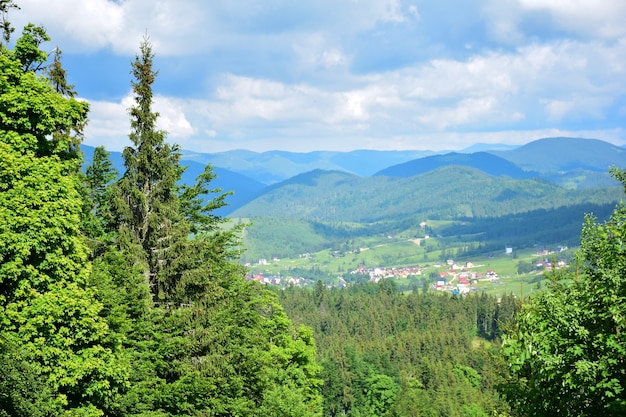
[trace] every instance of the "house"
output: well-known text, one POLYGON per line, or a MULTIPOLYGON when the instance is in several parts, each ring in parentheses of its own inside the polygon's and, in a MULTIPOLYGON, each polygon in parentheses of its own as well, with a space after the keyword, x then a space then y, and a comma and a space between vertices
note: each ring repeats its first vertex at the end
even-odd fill
POLYGON ((462 284, 458 284, 457 287, 457 289, 460 294, 468 294, 470 291, 470 289, 468 285, 462 284))
POLYGON ((493 270, 488 270, 485 274, 485 278, 489 279, 492 282, 497 282, 499 279, 497 273, 493 270))

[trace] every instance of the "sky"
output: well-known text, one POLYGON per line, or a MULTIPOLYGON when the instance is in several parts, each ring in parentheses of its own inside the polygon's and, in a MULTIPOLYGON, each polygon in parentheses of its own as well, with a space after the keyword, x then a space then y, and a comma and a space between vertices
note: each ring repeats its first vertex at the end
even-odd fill
POLYGON ((51 38, 50 49, 58 47, 63 51, 63 63, 80 99, 90 102, 90 113, 84 143, 117 151, 130 144, 128 109, 133 105, 130 68, 143 37, 148 36, 155 55, 154 66, 160 72, 153 86, 159 128, 168 132, 167 140, 189 150, 212 153, 236 149, 306 152, 318 150, 345 151, 357 149, 396 150, 460 150, 477 143, 519 145, 544 137, 565 136, 601 139, 620 146, 626 144, 626 8, 625 0, 131 0, 15 0, 21 9, 8 15, 18 34, 28 21, 45 27, 51 38))

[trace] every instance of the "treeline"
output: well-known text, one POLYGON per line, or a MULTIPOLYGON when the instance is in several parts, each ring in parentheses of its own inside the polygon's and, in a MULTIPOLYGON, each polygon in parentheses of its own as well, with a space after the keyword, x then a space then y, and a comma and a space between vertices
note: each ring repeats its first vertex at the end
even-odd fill
POLYGON ((88 112, 88 103, 75 99, 76 93, 67 81, 58 47, 50 64, 40 45, 50 40, 42 27, 27 25, 11 50, 8 46, 13 30, 6 19, 8 11, 17 6, 11 1, 0 1, 0 14, 3 20, 0 52, 0 362, 0 416, 23 417, 66 416, 313 416, 321 414, 320 378, 311 329, 293 326, 273 293, 244 280, 244 270, 237 261, 240 228, 225 229, 225 221, 213 212, 224 204, 224 194, 214 194, 209 185, 214 175, 209 165, 192 186, 178 186, 183 171, 178 148, 166 142, 166 133, 155 128, 158 114, 152 111, 153 57, 149 41, 145 38, 132 65, 134 102, 130 110, 130 145, 123 151, 124 171, 119 179, 104 148, 97 148, 92 164, 81 174, 82 157, 79 147, 88 112))
POLYGON ((614 203, 597 204, 593 203, 585 203, 551 209, 540 209, 514 215, 481 219, 463 219, 450 227, 444 228, 438 231, 446 236, 467 235, 478 235, 482 244, 478 251, 482 253, 492 250, 499 250, 506 245, 512 245, 518 248, 532 247, 538 244, 558 244, 566 246, 578 246, 580 242, 580 226, 586 214, 592 214, 602 221, 608 218, 615 207, 614 203))
POLYGON ((484 294, 460 297, 415 289, 409 294, 400 293, 393 280, 384 280, 377 284, 354 285, 344 289, 328 288, 319 281, 312 290, 291 287, 280 292, 280 302, 294 322, 312 327, 317 344, 319 361, 322 365, 324 416, 491 416, 506 412, 508 407, 496 390, 506 370, 499 353, 499 340, 504 328, 511 325, 520 306, 519 301, 509 294, 499 299, 484 294))
MULTIPOLYGON (((538 245, 559 245, 575 247, 580 243, 580 226, 586 214, 593 214, 601 220, 608 218, 616 203, 587 203, 568 205, 550 209, 536 209, 514 214, 482 218, 470 217, 461 217, 447 226, 435 229, 428 225, 424 230, 418 227, 420 222, 427 220, 421 213, 397 217, 374 223, 334 222, 313 221, 300 219, 258 217, 251 219, 251 226, 246 229, 245 240, 247 251, 243 253, 242 260, 253 261, 271 256, 284 257, 296 257, 303 253, 311 253, 326 249, 336 250, 344 252, 357 249, 362 241, 367 237, 392 235, 411 237, 422 237, 427 234, 431 236, 440 235, 446 239, 434 249, 455 253, 456 257, 476 256, 491 252, 500 252, 507 244, 518 249, 532 247, 538 245), (465 248, 459 253, 459 248, 465 248)), ((440 259, 444 261, 449 254, 442 254, 440 259)))
POLYGON ((283 257, 294 257, 306 253, 311 253, 330 248, 334 250, 353 250, 359 238, 365 238, 377 235, 385 235, 403 232, 419 223, 412 215, 413 218, 395 221, 372 223, 336 222, 326 222, 280 217, 254 217, 249 219, 250 225, 246 229, 244 238, 246 250, 242 255, 242 261, 254 261, 272 256, 283 257))

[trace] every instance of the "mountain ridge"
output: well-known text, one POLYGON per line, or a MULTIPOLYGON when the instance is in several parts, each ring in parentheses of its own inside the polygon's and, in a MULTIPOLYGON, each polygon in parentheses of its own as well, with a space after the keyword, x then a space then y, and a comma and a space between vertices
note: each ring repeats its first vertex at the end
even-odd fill
POLYGON ((475 168, 494 176, 506 176, 519 179, 536 177, 538 175, 529 171, 525 171, 513 163, 506 159, 487 152, 465 153, 460 153, 453 152, 442 155, 434 155, 410 161, 389 167, 374 174, 376 177, 381 175, 406 178, 433 170, 448 165, 455 165, 475 168))
MULTIPOLYGON (((485 151, 470 153, 458 152, 438 153, 431 151, 388 151, 358 150, 346 152, 321 151, 302 153, 282 151, 270 151, 261 153, 245 150, 240 150, 211 154, 185 150, 181 151, 181 163, 188 167, 182 182, 190 185, 208 162, 212 165, 217 176, 213 184, 217 188, 234 193, 225 199, 229 205, 219 210, 219 215, 229 215, 249 202, 272 190, 275 185, 289 179, 311 172, 342 172, 361 177, 375 176, 399 170, 394 176, 407 178, 444 166, 452 165, 473 167, 493 175, 521 179, 539 177, 544 180, 570 189, 608 187, 615 185, 616 181, 609 176, 608 170, 611 165, 626 166, 626 149, 595 139, 567 138, 543 138, 514 149, 485 151)), ((119 173, 123 172, 121 152, 110 152, 113 163, 119 173)), ((89 164, 94 147, 82 145, 85 156, 85 164, 89 164)), ((483 148, 483 143, 466 149, 483 148)), ((504 146, 495 144, 496 149, 504 146)))
POLYGON ((476 168, 450 165, 406 178, 383 176, 361 177, 338 171, 327 172, 321 171, 301 175, 270 187, 249 203, 231 213, 231 217, 251 217, 260 216, 301 218, 324 221, 373 222, 391 218, 406 216, 449 218, 479 218, 517 213, 540 208, 551 209, 560 206, 588 201, 612 203, 620 198, 622 191, 619 187, 596 189, 570 190, 539 179, 516 179, 491 175, 476 168))

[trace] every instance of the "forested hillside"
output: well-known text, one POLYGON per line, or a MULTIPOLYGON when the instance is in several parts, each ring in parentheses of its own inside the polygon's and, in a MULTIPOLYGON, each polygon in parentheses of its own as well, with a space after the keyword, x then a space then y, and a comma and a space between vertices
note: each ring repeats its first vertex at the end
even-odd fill
POLYGON ((408 178, 396 178, 381 176, 363 178, 340 172, 315 171, 297 176, 266 190, 263 195, 233 213, 231 217, 283 217, 324 221, 341 221, 370 222, 393 219, 418 213, 424 219, 464 219, 498 217, 542 209, 548 210, 590 202, 598 204, 615 203, 622 195, 618 186, 601 189, 570 190, 539 180, 524 180, 496 177, 474 168, 455 166, 446 166, 408 178))
POLYGON ((510 326, 519 307, 519 302, 513 296, 505 296, 499 301, 493 297, 482 295, 463 297, 435 294, 416 289, 408 295, 398 292, 392 279, 376 284, 365 284, 344 290, 328 289, 319 282, 312 291, 290 288, 281 293, 280 300, 293 321, 313 327, 323 370, 324 416, 482 416, 503 415, 510 409, 496 390, 506 371, 506 366, 499 356, 499 339, 504 328, 510 326))

